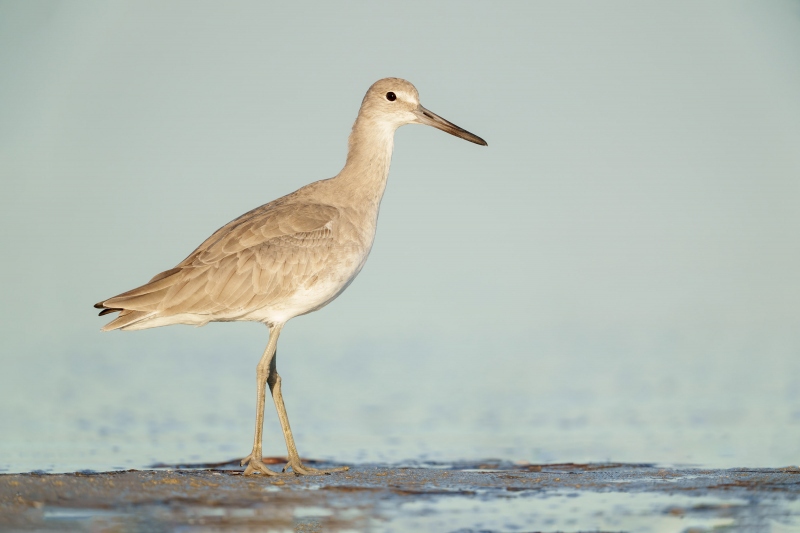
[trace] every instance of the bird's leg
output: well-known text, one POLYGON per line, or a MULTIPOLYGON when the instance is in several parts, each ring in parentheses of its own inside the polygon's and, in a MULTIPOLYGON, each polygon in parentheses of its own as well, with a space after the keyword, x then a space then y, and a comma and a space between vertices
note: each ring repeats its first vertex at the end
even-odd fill
POLYGON ((270 372, 267 382, 270 388, 281 426, 284 434, 288 455, 288 461, 283 470, 285 473, 290 467, 295 475, 312 475, 329 474, 333 472, 339 472, 348 470, 348 467, 342 467, 326 470, 321 470, 303 465, 297 452, 281 392, 281 378, 277 371, 276 366, 277 354, 271 359, 270 366, 270 372))
POLYGON ((272 326, 268 344, 257 366, 257 404, 255 433, 253 449, 251 453, 241 461, 241 465, 248 464, 243 475, 248 475, 258 472, 267 475, 274 476, 280 474, 267 468, 262 459, 262 441, 266 383, 269 377, 270 370, 274 367, 274 360, 278 338, 282 328, 282 324, 272 326))

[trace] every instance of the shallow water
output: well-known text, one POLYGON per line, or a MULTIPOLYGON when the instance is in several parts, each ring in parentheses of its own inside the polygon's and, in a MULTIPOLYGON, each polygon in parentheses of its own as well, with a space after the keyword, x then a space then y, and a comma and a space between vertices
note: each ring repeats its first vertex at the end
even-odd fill
POLYGON ((681 532, 691 528, 708 529, 738 525, 735 516, 743 516, 742 508, 748 506, 745 500, 725 500, 717 498, 697 498, 654 494, 594 493, 580 493, 573 490, 543 495, 519 495, 496 499, 475 497, 441 498, 429 501, 417 501, 402 505, 382 529, 384 531, 455 531, 474 530, 505 531, 577 531, 598 530, 653 532, 681 532))
MULTIPOLYGON (((544 343, 494 343, 495 356, 481 359, 480 352, 490 347, 454 338, 451 345, 395 340, 335 347, 333 353, 319 342, 297 342, 298 332, 289 327, 279 361, 287 407, 299 449, 304 456, 354 463, 365 461, 387 463, 500 459, 538 462, 615 462, 701 465, 708 467, 777 467, 796 464, 800 455, 800 358, 795 357, 797 340, 789 336, 767 342, 743 339, 714 343, 675 339, 663 346, 613 346, 591 338, 558 351, 544 343)), ((214 462, 245 456, 251 447, 254 412, 254 367, 266 336, 262 328, 221 325, 206 328, 167 328, 142 334, 96 335, 110 344, 108 351, 69 351, 53 358, 47 352, 5 362, 0 391, 0 472, 39 471, 55 472, 143 468, 155 463, 214 462), (224 358, 201 344, 228 338, 237 343, 224 358)), ((265 428, 265 456, 285 453, 272 406, 268 404, 265 428)))
MULTIPOLYGON (((677 533, 692 530, 702 531, 723 528, 727 531, 752 531, 754 526, 765 532, 796 531, 800 526, 800 507, 783 501, 762 504, 758 509, 742 500, 654 495, 571 493, 540 495, 516 495, 498 499, 490 497, 438 497, 401 504, 394 502, 384 505, 382 511, 371 516, 356 507, 332 509, 320 506, 295 506, 283 524, 270 527, 269 522, 277 522, 275 514, 250 508, 197 507, 158 513, 160 518, 178 522, 185 521, 197 531, 213 531, 220 527, 235 529, 237 525, 250 527, 261 522, 262 531, 285 531, 305 527, 316 531, 324 523, 336 523, 345 527, 327 529, 331 531, 365 531, 390 533, 416 531, 462 532, 477 531, 548 531, 575 532, 595 530, 677 533)), ((43 511, 42 522, 51 528, 80 525, 91 529, 130 525, 137 521, 126 513, 99 510, 51 508, 43 511)))

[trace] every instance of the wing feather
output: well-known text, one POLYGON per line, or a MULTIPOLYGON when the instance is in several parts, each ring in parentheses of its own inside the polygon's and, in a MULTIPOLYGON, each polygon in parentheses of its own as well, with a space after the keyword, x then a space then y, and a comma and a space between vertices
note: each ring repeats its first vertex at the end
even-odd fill
MULTIPOLYGON (((336 207, 320 204, 302 204, 277 201, 251 211, 221 228, 205 241, 175 268, 155 276, 149 283, 98 304, 97 308, 112 308, 133 311, 144 320, 177 314, 213 315, 259 309, 283 297, 319 273, 334 246, 334 228, 339 218, 339 211, 336 207)), ((131 322, 118 319, 106 325, 122 327, 131 322)))

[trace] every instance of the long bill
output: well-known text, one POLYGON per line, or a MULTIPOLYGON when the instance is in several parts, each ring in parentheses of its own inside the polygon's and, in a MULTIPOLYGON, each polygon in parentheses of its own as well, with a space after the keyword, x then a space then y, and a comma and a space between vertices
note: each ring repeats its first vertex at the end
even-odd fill
POLYGON ((487 142, 481 138, 439 116, 420 105, 414 112, 418 119, 419 123, 432 126, 448 133, 479 145, 488 146, 487 142))

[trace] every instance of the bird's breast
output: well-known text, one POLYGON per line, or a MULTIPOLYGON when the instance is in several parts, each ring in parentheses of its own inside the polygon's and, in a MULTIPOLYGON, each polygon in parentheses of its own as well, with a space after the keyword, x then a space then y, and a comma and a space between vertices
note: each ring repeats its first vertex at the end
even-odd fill
POLYGON ((281 297, 274 300, 262 309, 255 310, 247 315, 246 320, 255 320, 268 323, 284 323, 294 317, 315 311, 325 306, 341 294, 352 282, 364 266, 374 241, 375 223, 358 226, 345 220, 334 229, 331 241, 324 253, 307 255, 307 264, 298 264, 296 269, 305 273, 294 278, 291 289, 288 287, 281 297))

